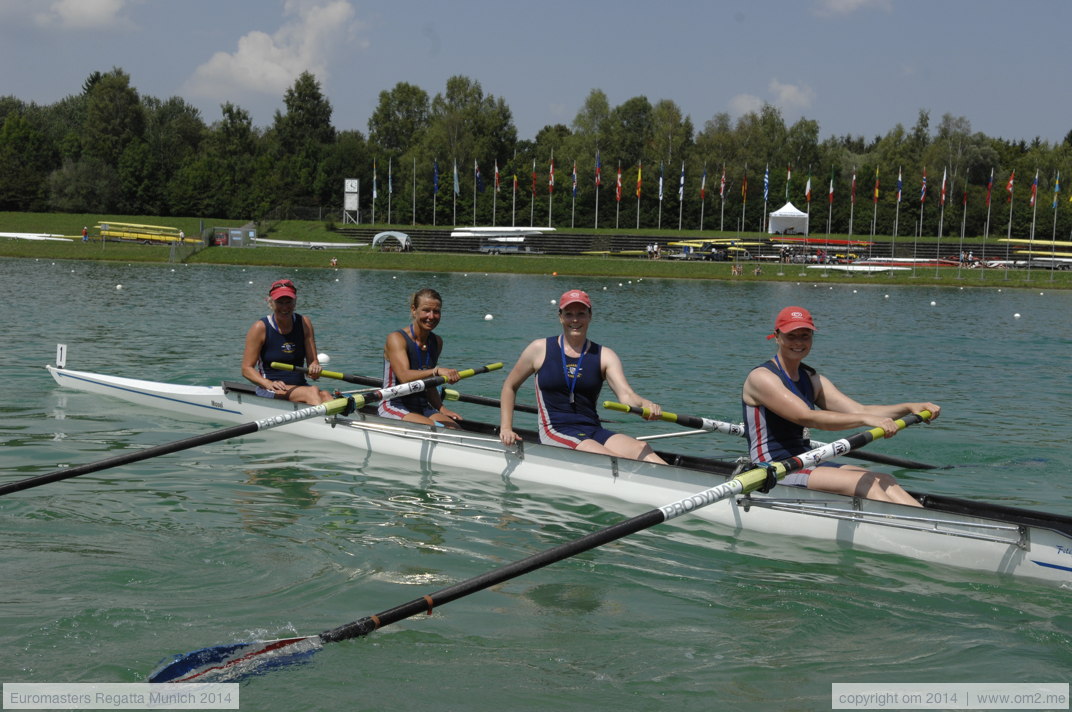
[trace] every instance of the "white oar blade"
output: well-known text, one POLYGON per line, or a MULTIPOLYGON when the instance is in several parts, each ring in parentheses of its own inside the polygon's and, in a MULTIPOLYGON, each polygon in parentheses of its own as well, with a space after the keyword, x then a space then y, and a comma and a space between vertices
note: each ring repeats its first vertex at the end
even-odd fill
POLYGON ((262 674, 274 668, 304 663, 324 646, 319 636, 302 637, 269 641, 259 641, 209 647, 188 653, 180 654, 162 662, 149 676, 150 683, 184 682, 233 682, 250 676, 262 674))

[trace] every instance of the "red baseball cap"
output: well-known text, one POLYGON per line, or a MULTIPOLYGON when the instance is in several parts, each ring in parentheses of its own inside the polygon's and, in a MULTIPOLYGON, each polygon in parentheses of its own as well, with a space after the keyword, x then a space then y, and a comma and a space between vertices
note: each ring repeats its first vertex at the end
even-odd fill
POLYGON ((775 331, 787 332, 802 328, 809 329, 813 331, 817 331, 810 313, 807 309, 797 306, 788 306, 781 310, 778 315, 775 322, 775 331))
POLYGON ((591 300, 585 292, 580 290, 570 290, 562 294, 559 300, 559 309, 563 309, 568 305, 574 303, 581 303, 590 309, 592 308, 591 300))
POLYGON ((272 283, 269 290, 269 296, 272 300, 285 297, 296 298, 296 288, 290 279, 282 279, 272 283))

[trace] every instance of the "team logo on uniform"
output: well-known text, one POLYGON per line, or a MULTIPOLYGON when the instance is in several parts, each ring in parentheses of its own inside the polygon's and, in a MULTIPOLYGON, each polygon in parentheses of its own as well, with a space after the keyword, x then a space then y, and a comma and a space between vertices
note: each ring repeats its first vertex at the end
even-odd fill
POLYGON ((287 354, 291 354, 295 353, 296 349, 296 344, 292 342, 285 342, 282 346, 282 351, 287 354))

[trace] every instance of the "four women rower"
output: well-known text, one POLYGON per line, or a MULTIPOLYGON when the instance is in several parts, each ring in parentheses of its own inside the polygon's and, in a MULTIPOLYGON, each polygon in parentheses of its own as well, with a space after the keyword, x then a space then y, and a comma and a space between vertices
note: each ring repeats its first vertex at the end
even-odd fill
MULTIPOLYGON (((383 386, 388 387, 441 375, 450 383, 456 383, 460 378, 457 370, 438 366, 438 360, 443 348, 443 339, 432 332, 441 321, 442 297, 435 289, 426 288, 418 291, 410 298, 411 322, 409 326, 392 332, 388 335, 384 348, 384 367, 383 386)), ((411 395, 381 402, 377 408, 381 416, 430 425, 437 423, 456 428, 455 421, 462 419, 459 414, 443 406, 440 394, 437 389, 427 389, 411 395)))
POLYGON ((665 463, 647 444, 632 437, 602 428, 595 406, 603 383, 607 381, 621 403, 650 409, 649 419, 659 419, 661 406, 637 395, 627 382, 620 359, 614 351, 589 340, 587 335, 592 316, 591 301, 585 291, 569 290, 559 299, 558 312, 563 334, 533 341, 524 350, 506 379, 501 391, 501 416, 500 439, 504 445, 512 445, 520 439, 513 429, 513 413, 517 390, 528 377, 535 373, 539 431, 541 443, 659 463, 665 463))
MULTIPOLYGON (((778 349, 774 357, 750 372, 743 385, 742 400, 751 461, 755 463, 778 462, 811 449, 806 429, 843 430, 860 427, 881 427, 888 439, 898 431, 893 419, 924 410, 930 411, 933 418, 938 416, 940 407, 930 402, 904 403, 889 405, 862 405, 838 390, 830 380, 802 362, 811 351, 816 328, 809 310, 796 306, 783 308, 776 318, 774 333, 767 338, 776 339, 778 349)), ((812 469, 799 470, 783 479, 781 483, 846 495, 916 506, 921 504, 903 489, 892 475, 868 470, 855 466, 828 462, 812 469)))
POLYGON ((247 332, 242 364, 242 375, 257 386, 257 395, 315 405, 331 400, 331 394, 307 383, 301 372, 271 368, 274 361, 298 367, 305 366, 313 379, 318 379, 321 372, 312 324, 309 318, 296 313, 296 288, 291 280, 282 279, 273 282, 269 289, 268 300, 271 313, 255 322, 247 332))

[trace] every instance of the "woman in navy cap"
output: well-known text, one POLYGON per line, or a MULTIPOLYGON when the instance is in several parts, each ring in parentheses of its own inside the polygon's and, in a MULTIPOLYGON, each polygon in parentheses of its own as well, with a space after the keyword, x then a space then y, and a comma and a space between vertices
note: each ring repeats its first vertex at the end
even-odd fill
POLYGON ((270 366, 275 361, 298 367, 305 366, 313 379, 317 379, 321 372, 312 324, 309 318, 295 313, 296 299, 296 288, 291 280, 282 279, 273 282, 269 289, 268 300, 271 313, 255 322, 247 332, 242 365, 242 375, 257 386, 257 395, 315 405, 331 400, 331 394, 307 383, 302 372, 275 369, 270 366))
POLYGON ((559 298, 558 312, 563 334, 533 341, 524 350, 505 381, 501 393, 501 416, 500 439, 504 445, 512 445, 520 439, 513 429, 513 413, 517 390, 528 377, 535 374, 540 442, 574 449, 660 463, 664 462, 647 444, 632 437, 603 429, 595 408, 602 385, 606 380, 621 403, 651 409, 650 419, 658 419, 661 414, 660 406, 636 394, 627 382, 620 359, 614 351, 589 340, 587 334, 592 317, 591 300, 584 291, 570 289, 559 298))
MULTIPOLYGON (((742 395, 744 417, 751 461, 755 463, 777 462, 812 449, 805 428, 840 431, 860 427, 881 427, 890 438, 898 431, 893 419, 926 409, 937 418, 940 407, 928 402, 883 405, 862 405, 839 391, 830 380, 802 362, 810 353, 816 328, 809 310, 798 306, 788 306, 776 317, 774 333, 767 338, 776 340, 779 349, 773 358, 752 370, 744 383, 742 395)), ((784 478, 780 483, 840 494, 916 506, 921 506, 891 475, 854 466, 827 462, 817 467, 798 471, 784 478)))

